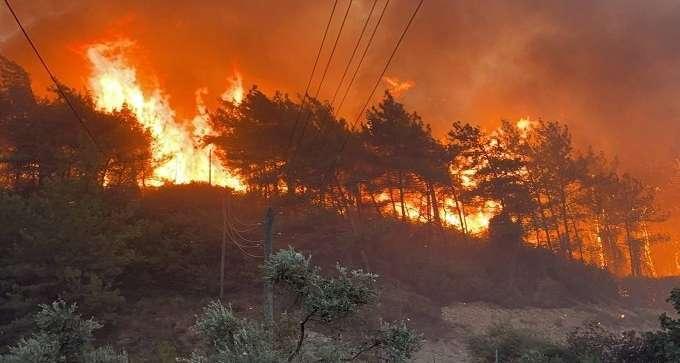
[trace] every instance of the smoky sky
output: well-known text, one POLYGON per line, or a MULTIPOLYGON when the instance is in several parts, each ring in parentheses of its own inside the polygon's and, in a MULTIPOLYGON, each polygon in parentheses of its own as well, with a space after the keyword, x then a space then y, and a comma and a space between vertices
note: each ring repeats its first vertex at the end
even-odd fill
MULTIPOLYGON (((569 125, 579 146, 591 145, 619 158, 624 167, 653 174, 679 156, 680 124, 680 1, 661 0, 467 1, 427 0, 386 75, 415 84, 398 98, 425 118, 437 135, 443 135, 451 122, 458 120, 477 123, 491 129, 502 119, 530 118, 562 121, 569 125)), ((227 79, 238 69, 247 86, 255 84, 269 94, 277 89, 295 96, 303 92, 333 1, 136 1, 14 0, 15 7, 58 77, 76 87, 85 89, 89 70, 83 51, 88 44, 126 38, 136 43, 129 55, 145 85, 164 89, 180 114, 189 115, 193 112, 194 93, 198 88, 207 87, 215 99, 227 85, 227 79)), ((340 113, 351 121, 368 94, 417 1, 392 0, 345 108, 340 113)), ((354 0, 321 96, 330 98, 373 0, 354 0)), ((36 88, 44 88, 48 82, 23 39, 19 37, 6 9, 0 9, 0 51, 26 67, 34 77, 36 88)), ((333 41, 348 0, 340 0, 328 40, 333 41)), ((321 65, 330 51, 326 46, 321 65)))

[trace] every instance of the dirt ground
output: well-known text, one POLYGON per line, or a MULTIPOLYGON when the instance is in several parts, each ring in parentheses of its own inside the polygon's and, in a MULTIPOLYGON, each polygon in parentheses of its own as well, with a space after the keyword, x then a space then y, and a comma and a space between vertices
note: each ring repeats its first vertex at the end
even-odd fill
POLYGON ((415 358, 414 362, 430 363, 435 362, 474 362, 473 358, 467 353, 466 340, 470 335, 483 333, 492 326, 499 323, 508 324, 516 328, 529 330, 540 336, 556 342, 563 342, 569 332, 589 321, 596 321, 609 330, 617 332, 634 329, 640 331, 657 329, 658 325, 658 316, 663 310, 639 308, 633 309, 618 307, 609 307, 586 305, 569 308, 522 308, 510 309, 483 303, 458 303, 441 308, 441 316, 449 328, 447 332, 443 330, 441 336, 434 338, 430 337, 415 358))

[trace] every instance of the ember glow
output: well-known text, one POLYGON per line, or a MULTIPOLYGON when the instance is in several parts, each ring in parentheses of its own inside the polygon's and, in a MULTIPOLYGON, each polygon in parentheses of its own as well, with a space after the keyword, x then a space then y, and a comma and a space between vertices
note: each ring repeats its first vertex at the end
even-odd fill
MULTIPOLYGON (((464 218, 465 222, 465 230, 473 234, 478 234, 487 230, 491 219, 500 212, 500 206, 497 202, 490 200, 484 202, 483 206, 477 208, 471 213, 466 214, 464 218)), ((461 218, 454 212, 456 208, 455 203, 452 199, 447 199, 445 202, 446 210, 447 212, 444 219, 446 223, 460 230, 464 230, 461 222, 461 218)))
MULTIPOLYGON (((98 108, 108 112, 127 107, 134 113, 141 124, 149 130, 153 138, 153 154, 156 164, 153 177, 149 181, 151 185, 160 185, 167 182, 182 184, 191 182, 211 180, 213 184, 228 186, 241 191, 246 188, 239 179, 228 171, 222 168, 217 160, 211 161, 211 148, 202 142, 203 138, 214 133, 207 120, 207 111, 202 98, 207 92, 206 88, 196 90, 196 102, 197 114, 190 120, 178 120, 166 94, 161 89, 145 90, 139 85, 136 68, 128 63, 125 57, 125 50, 132 44, 128 40, 111 43, 102 43, 91 45, 87 51, 87 57, 91 64, 92 70, 88 85, 98 108)), ((238 104, 243 98, 244 93, 240 74, 236 73, 227 91, 222 94, 222 99, 238 104)))

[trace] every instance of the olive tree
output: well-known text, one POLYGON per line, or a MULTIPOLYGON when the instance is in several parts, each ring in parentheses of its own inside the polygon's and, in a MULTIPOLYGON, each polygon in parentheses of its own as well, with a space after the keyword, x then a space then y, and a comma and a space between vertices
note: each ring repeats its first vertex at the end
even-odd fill
MULTIPOLYGON (((289 362, 299 359, 310 360, 307 356, 303 357, 303 346, 308 339, 307 327, 310 323, 327 326, 357 313, 361 307, 377 302, 376 275, 358 270, 353 270, 337 265, 335 277, 322 276, 320 267, 311 265, 310 258, 290 248, 278 252, 270 257, 263 266, 264 279, 282 288, 291 294, 297 310, 294 315, 299 317, 295 324, 295 338, 274 346, 263 326, 236 317, 231 307, 226 307, 220 302, 211 302, 198 318, 195 327, 207 343, 203 351, 195 351, 187 361, 192 363, 253 362, 289 362)), ((406 326, 404 322, 382 322, 376 331, 363 335, 366 339, 358 344, 340 339, 322 343, 315 342, 311 350, 315 360, 335 362, 356 360, 369 351, 376 351, 378 356, 386 360, 398 362, 407 360, 422 345, 422 337, 406 326)))

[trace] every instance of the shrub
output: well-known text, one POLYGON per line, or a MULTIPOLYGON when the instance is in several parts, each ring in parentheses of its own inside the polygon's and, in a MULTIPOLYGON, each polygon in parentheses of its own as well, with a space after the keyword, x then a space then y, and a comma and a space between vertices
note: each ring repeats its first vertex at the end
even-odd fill
POLYGON ((526 331, 516 329, 509 325, 505 324, 498 324, 489 328, 485 334, 474 336, 468 340, 468 346, 473 356, 483 362, 494 362, 497 354, 501 362, 559 362, 567 358, 567 354, 562 347, 555 343, 545 340, 526 331))
MULTIPOLYGON (((601 327, 596 323, 590 323, 569 334, 566 349, 581 361, 608 362, 680 362, 680 320, 671 318, 665 313, 659 317, 661 330, 641 333, 634 331, 629 331, 619 335, 612 334, 601 327)), ((674 289, 668 300, 674 307, 676 312, 680 313, 680 289, 674 289)))
POLYGON ((142 223, 135 216, 133 205, 129 202, 115 201, 115 191, 93 191, 77 183, 64 184, 52 184, 32 194, 24 195, 8 192, 0 192, 0 302, 0 344, 7 344, 23 333, 12 321, 26 317, 34 306, 58 298, 78 303, 85 313, 97 311, 105 321, 111 320, 116 309, 124 301, 118 289, 121 282, 121 276, 133 258, 132 244, 142 233, 142 223))
POLYGON ((93 346, 93 331, 103 326, 92 319, 84 320, 76 312, 76 304, 67 304, 63 301, 57 301, 47 305, 40 305, 41 310, 35 316, 35 322, 39 330, 28 338, 21 339, 15 346, 10 347, 10 353, 0 357, 0 363, 20 363, 27 362, 50 363, 127 363, 128 359, 125 353, 117 353, 110 347, 103 347, 97 348, 93 346))
POLYGON ((224 363, 253 363, 257 362, 266 363, 283 361, 283 355, 271 349, 266 336, 262 328, 245 320, 237 318, 230 306, 226 307, 217 301, 210 303, 196 321, 195 328, 207 342, 206 349, 194 351, 189 359, 183 361, 193 363, 205 362, 224 363))
POLYGON ((301 350, 307 338, 306 324, 312 322, 325 326, 354 314, 361 307, 376 301, 375 275, 358 270, 349 270, 339 265, 336 266, 337 277, 321 276, 320 268, 311 265, 310 259, 290 248, 272 255, 263 265, 263 274, 265 279, 275 284, 283 285, 294 297, 299 309, 299 320, 293 324, 287 313, 283 318, 282 330, 286 337, 278 339, 276 347, 261 326, 236 317, 230 307, 226 307, 220 302, 211 302, 196 321, 196 329, 207 343, 205 349, 195 351, 186 362, 277 362, 293 360, 335 362, 359 359, 365 352, 372 351, 390 361, 399 362, 407 360, 421 347, 422 337, 408 328, 404 322, 384 323, 362 344, 357 347, 351 347, 349 342, 339 339, 335 341, 315 341, 311 349, 301 350), (294 339, 287 339, 293 334, 298 336, 294 339), (293 332, 293 325, 297 331, 293 332))

